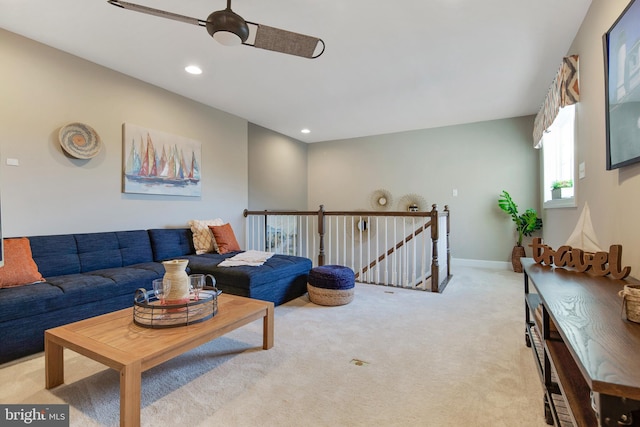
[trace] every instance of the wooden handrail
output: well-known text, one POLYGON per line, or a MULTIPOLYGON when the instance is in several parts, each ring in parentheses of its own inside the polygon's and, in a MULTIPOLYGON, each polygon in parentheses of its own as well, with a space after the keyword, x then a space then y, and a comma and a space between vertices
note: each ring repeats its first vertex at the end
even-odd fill
POLYGON ((244 217, 247 217, 249 215, 257 215, 274 216, 278 215, 291 216, 291 215, 310 216, 317 215, 319 211, 281 211, 277 210, 277 211, 272 210, 252 211, 245 209, 243 212, 244 217))
MULTIPOLYGON (((387 211, 380 212, 378 211, 324 211, 323 204, 321 207, 324 216, 354 216, 361 217, 370 216, 393 217, 427 217, 432 216, 432 211, 424 212, 387 211)), ((302 216, 309 216, 318 215, 320 211, 285 211, 273 210, 251 211, 245 209, 243 212, 244 217, 251 215, 259 215, 276 216, 280 215, 285 216, 297 215, 302 216)), ((438 216, 443 216, 448 215, 448 211, 438 213, 438 216)), ((434 210, 438 205, 433 205, 434 210)))
POLYGON ((392 217, 427 217, 431 216, 431 211, 427 212, 407 212, 401 211, 397 212, 389 211, 380 212, 376 211, 331 211, 324 214, 330 216, 345 216, 364 217, 369 216, 392 217))

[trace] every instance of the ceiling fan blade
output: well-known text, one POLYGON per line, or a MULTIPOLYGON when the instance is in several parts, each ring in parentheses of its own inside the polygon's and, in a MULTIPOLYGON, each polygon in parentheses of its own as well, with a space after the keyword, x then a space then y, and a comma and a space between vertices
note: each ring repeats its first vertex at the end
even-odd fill
POLYGON ((324 40, 314 37, 246 21, 248 23, 257 27, 253 44, 245 43, 246 44, 258 48, 314 59, 320 56, 324 51, 325 47, 324 40))
POLYGON ((108 3, 121 8, 160 17, 200 26, 206 26, 206 21, 173 13, 136 4, 118 0, 108 0, 108 3))

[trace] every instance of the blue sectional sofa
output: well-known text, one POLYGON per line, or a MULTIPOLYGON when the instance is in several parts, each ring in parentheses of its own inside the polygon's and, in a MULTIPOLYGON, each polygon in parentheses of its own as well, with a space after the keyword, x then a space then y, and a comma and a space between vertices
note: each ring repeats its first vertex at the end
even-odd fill
POLYGON ((152 280, 164 276, 163 260, 183 258, 189 260, 188 269, 190 273, 212 274, 216 279, 218 288, 227 293, 270 301, 277 305, 305 294, 307 277, 312 266, 311 259, 276 254, 260 267, 239 266, 235 267, 216 267, 221 261, 236 254, 195 254, 191 230, 186 229, 158 229, 112 232, 39 236, 29 237, 33 259, 46 282, 0 289, 0 329, 2 333, 0 344, 0 364, 43 350, 44 331, 53 327, 132 306, 134 293, 139 288, 151 289, 152 280))

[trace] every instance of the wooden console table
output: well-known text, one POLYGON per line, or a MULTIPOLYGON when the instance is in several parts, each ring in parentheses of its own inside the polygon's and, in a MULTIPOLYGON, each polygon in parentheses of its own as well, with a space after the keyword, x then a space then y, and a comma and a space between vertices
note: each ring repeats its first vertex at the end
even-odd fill
POLYGON ((522 260, 524 272, 526 342, 532 349, 544 389, 545 416, 547 423, 559 426, 592 427, 603 426, 640 426, 640 324, 627 321, 622 316, 622 298, 617 295, 625 284, 638 283, 635 279, 615 280, 609 277, 598 277, 565 269, 541 265, 529 258, 522 260))

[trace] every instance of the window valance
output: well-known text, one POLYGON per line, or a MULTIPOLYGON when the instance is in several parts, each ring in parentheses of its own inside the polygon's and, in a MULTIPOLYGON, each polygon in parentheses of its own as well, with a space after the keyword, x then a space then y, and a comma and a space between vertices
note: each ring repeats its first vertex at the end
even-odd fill
POLYGON ((535 118, 533 133, 534 148, 541 148, 541 142, 544 131, 549 128, 555 119, 560 108, 565 106, 574 104, 579 101, 579 76, 578 69, 579 59, 578 55, 572 55, 563 58, 562 64, 548 92, 541 108, 535 118))

